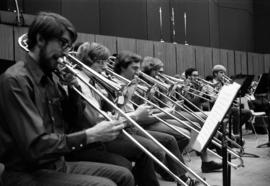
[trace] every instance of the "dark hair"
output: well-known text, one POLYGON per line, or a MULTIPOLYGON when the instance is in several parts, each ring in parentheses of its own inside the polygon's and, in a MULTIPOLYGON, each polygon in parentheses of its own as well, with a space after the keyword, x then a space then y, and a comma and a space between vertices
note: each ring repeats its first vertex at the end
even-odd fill
POLYGON ((33 49, 37 42, 36 38, 39 33, 46 41, 47 41, 54 38, 60 38, 66 30, 67 31, 68 31, 70 35, 73 44, 77 37, 77 34, 75 29, 71 22, 64 17, 60 15, 55 13, 46 12, 42 12, 37 15, 37 16, 32 23, 28 31, 28 39, 27 43, 30 50, 33 49))
POLYGON ((79 48, 78 49, 77 53, 77 57, 84 63, 89 66, 90 66, 98 60, 106 60, 109 58, 110 54, 110 52, 108 48, 101 44, 93 42, 92 43, 86 42, 82 44, 81 44, 79 48))
POLYGON ((115 73, 120 74, 121 72, 121 68, 122 68, 126 69, 128 66, 134 62, 135 63, 140 63, 142 62, 142 58, 141 56, 129 51, 121 51, 121 52, 117 54, 114 67, 114 72, 117 72, 115 73))
POLYGON ((199 71, 197 69, 193 68, 188 68, 187 70, 186 68, 185 75, 186 79, 187 78, 192 75, 192 73, 195 71, 199 71))
POLYGON ((205 80, 208 81, 213 81, 213 76, 211 75, 209 75, 205 77, 205 80))
POLYGON ((165 65, 163 63, 159 58, 149 57, 151 56, 148 56, 144 57, 144 58, 142 62, 141 67, 142 72, 146 73, 146 74, 150 75, 152 71, 157 70, 158 70, 165 65))

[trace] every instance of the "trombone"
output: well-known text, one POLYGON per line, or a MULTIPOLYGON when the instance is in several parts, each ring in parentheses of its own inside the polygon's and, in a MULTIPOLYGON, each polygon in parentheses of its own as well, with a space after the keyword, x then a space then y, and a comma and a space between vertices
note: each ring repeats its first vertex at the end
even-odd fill
MULTIPOLYGON (((176 101, 175 103, 172 99, 165 95, 161 92, 158 92, 165 97, 171 102, 180 107, 184 109, 184 111, 185 111, 196 118, 203 123, 204 123, 205 120, 199 116, 190 109, 187 107, 183 107, 185 106, 179 105, 176 101)), ((172 90, 183 99, 193 106, 206 116, 202 110, 195 105, 182 95, 175 91, 175 89, 172 90)), ((242 150, 243 150, 243 147, 239 145, 239 144, 227 137, 227 140, 231 142, 232 144, 236 146, 242 150)), ((221 141, 214 137, 214 141, 218 142, 220 144, 217 144, 213 143, 216 145, 220 148, 221 148, 221 141)), ((178 114, 187 120, 187 121, 191 122, 193 121, 189 121, 191 120, 185 117, 180 113, 176 111, 177 115, 178 114)), ((149 78, 147 79, 150 81, 152 77, 150 78, 147 77, 149 77, 151 76, 145 74, 144 77, 145 77, 149 78)), ((218 131, 217 130, 218 135, 222 136, 222 133, 218 131)), ((178 99, 174 97, 173 97, 171 92, 171 97, 172 97, 176 100, 178 99)), ((162 102, 160 99, 159 102, 162 102)), ((195 129, 190 128, 193 130, 195 129)), ((164 101, 163 104, 165 104, 164 101)), ((199 133, 196 131, 195 131, 195 132, 199 133)), ((231 151, 233 150, 228 150, 231 151)), ((159 85, 158 83, 157 85, 159 85)), ((158 99, 157 97, 156 99, 158 99)))
MULTIPOLYGON (((192 88, 192 87, 187 85, 184 80, 180 80, 174 81, 169 79, 168 77, 169 76, 164 74, 158 73, 158 77, 160 77, 166 81, 173 86, 175 86, 176 87, 170 89, 172 90, 176 90, 174 89, 178 88, 182 91, 184 91, 192 95, 200 98, 206 101, 211 101, 211 96, 212 98, 213 96, 202 91, 200 91, 196 89, 192 88), (208 98, 209 96, 210 98, 208 98)), ((147 77, 148 79, 150 78, 148 77, 147 77)), ((147 76, 149 76, 148 74, 147 76)), ((172 80, 172 77, 171 78, 172 80)))
MULTIPOLYGON (((149 88, 152 86, 142 79, 145 79, 153 84, 157 86, 163 90, 167 92, 168 91, 173 91, 177 94, 183 99, 191 104, 195 107, 202 113, 206 116, 202 110, 197 107, 197 106, 192 103, 186 98, 174 90, 176 89, 173 88, 174 84, 174 83, 171 85, 169 85, 154 78, 148 75, 141 71, 139 73, 139 77, 142 77, 137 79, 142 82, 149 88)), ((181 105, 169 98, 169 96, 168 96, 163 93, 159 91, 157 92, 160 94, 176 105, 182 108, 200 121, 203 122, 205 121, 203 120, 205 119, 201 118, 190 110, 187 110, 190 108, 185 108, 181 105)), ((110 74, 117 77, 119 79, 125 83, 127 83, 130 81, 117 74, 108 68, 105 70, 110 74)), ((240 148, 244 148, 242 147, 234 141, 227 137, 228 142, 229 141, 236 146, 240 148)), ((182 121, 178 119, 178 121, 186 126, 192 130, 194 130, 194 128, 188 125, 182 121)), ((216 138, 213 139, 216 141, 220 144, 215 144, 220 148, 221 148, 221 142, 216 138)), ((188 121, 191 122, 193 121, 191 121, 180 113, 178 111, 178 114, 188 121)), ((156 100, 164 105, 166 105, 167 104, 162 103, 162 101, 158 98, 154 97, 155 99, 156 100)), ((231 150, 228 151, 231 152, 237 157, 239 157, 239 156, 231 150)), ((218 131, 216 132, 220 135, 223 135, 218 131)), ((139 88, 144 91, 146 91, 145 89, 141 89, 140 85, 139 88)), ((200 132, 195 130, 196 133, 200 132)), ((166 77, 171 77, 167 75, 166 75, 166 77)), ((176 100, 177 100, 177 98, 173 98, 176 100)), ((176 86, 178 85, 176 84, 175 84, 176 86)), ((162 109, 161 112, 163 112, 162 109)), ((183 82, 182 80, 181 83, 183 82)))
MULTIPOLYGON (((184 125, 197 133, 199 133, 199 131, 193 127, 184 122, 174 115, 161 108, 157 105, 145 98, 141 95, 137 92, 134 93, 135 95, 143 100, 147 103, 156 108, 160 111, 164 113, 170 117, 176 120, 184 125)), ((239 158, 240 162, 240 164, 239 165, 235 165, 230 162, 228 162, 231 166, 235 168, 242 167, 243 165, 243 161, 241 157, 236 153, 233 150, 229 149, 228 152, 238 158, 239 158)), ((127 79, 117 74, 110 69, 106 69, 106 71, 117 78, 121 79, 119 80, 123 80, 122 82, 126 83, 130 82, 127 79)), ((212 140, 213 144, 214 144, 220 148, 222 147, 219 141, 218 143, 217 140, 212 140)), ((211 150, 208 149, 211 153, 222 159, 223 158, 211 150)), ((160 84, 160 82, 151 77, 151 79, 154 79, 156 83, 160 85, 161 86, 166 84, 160 84)), ((166 125, 171 128, 175 130, 176 129, 175 128, 170 126, 163 122, 166 125)), ((148 84, 145 85, 149 88, 152 87, 148 84)), ((146 91, 145 87, 144 89, 141 89, 142 91, 146 91)), ((143 80, 139 79, 139 81, 145 82, 143 80)), ((180 132, 182 135, 186 136, 186 135, 180 132)), ((138 86, 139 90, 140 88, 140 86, 138 86)), ((161 94, 164 94, 160 92, 158 92, 161 94)), ((175 131, 179 132, 179 130, 177 130, 175 131)), ((143 76, 147 76, 146 74, 143 76)), ((158 119, 159 121, 161 120, 159 119, 158 119)), ((142 73, 144 72, 139 72, 142 73)), ((165 87, 164 85, 163 88, 165 87)), ((176 102, 175 104, 177 104, 176 102)), ((154 117, 156 117, 155 115, 154 117)), ((189 136, 188 138, 190 138, 189 136)))
MULTIPOLYGON (((205 185, 210 186, 207 182, 190 169, 173 154, 158 141, 146 131, 143 128, 127 115, 118 107, 111 101, 86 80, 76 72, 74 68, 76 65, 80 65, 95 76, 101 82, 106 83, 110 83, 104 77, 85 65, 80 61, 69 53, 65 53, 65 56, 70 59, 75 60, 73 61, 77 64, 73 66, 70 62, 63 58, 59 58, 57 62, 63 66, 62 70, 66 69, 70 72, 76 77, 84 83, 94 92, 104 100, 126 119, 125 122, 127 121, 140 130, 143 134, 149 138, 157 145, 166 152, 166 154, 170 157, 194 176, 199 180, 205 185)), ((133 142, 144 152, 154 161, 158 164, 165 170, 179 183, 186 186, 188 185, 172 172, 150 152, 132 137, 129 133, 122 129, 123 134, 125 135, 133 142)), ((92 103, 83 93, 73 86, 72 88, 81 96, 84 98, 87 103, 88 103, 108 120, 112 119, 105 113, 92 103)), ((27 34, 23 34, 25 35, 20 36, 18 40, 19 44, 25 51, 29 52, 29 50, 26 42, 27 38, 27 34)))

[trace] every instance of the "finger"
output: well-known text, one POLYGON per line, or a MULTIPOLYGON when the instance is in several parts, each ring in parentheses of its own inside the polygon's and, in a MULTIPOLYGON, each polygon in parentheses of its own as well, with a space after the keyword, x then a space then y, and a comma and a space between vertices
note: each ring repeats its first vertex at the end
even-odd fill
POLYGON ((113 131, 118 131, 122 130, 125 126, 126 125, 122 123, 122 124, 114 126, 113 129, 113 131))

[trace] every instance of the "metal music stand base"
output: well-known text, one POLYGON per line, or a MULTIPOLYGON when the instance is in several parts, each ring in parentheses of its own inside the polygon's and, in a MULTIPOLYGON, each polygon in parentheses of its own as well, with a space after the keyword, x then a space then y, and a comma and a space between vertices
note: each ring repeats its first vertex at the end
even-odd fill
MULTIPOLYGON (((257 148, 265 148, 270 147, 270 135, 269 130, 270 132, 269 125, 267 130, 268 130, 267 134, 268 132, 268 142, 257 146, 257 148)), ((270 117, 269 115, 268 120, 269 121, 270 121, 269 117, 270 117)), ((267 124, 270 125, 270 123, 267 124)))
POLYGON ((231 186, 231 168, 228 164, 228 160, 230 160, 230 155, 228 155, 228 150, 227 152, 228 146, 228 142, 226 138, 226 124, 222 121, 220 123, 222 127, 222 134, 223 132, 222 141, 222 162, 223 168, 222 172, 223 182, 223 186, 231 186))
POLYGON ((245 153, 241 153, 241 157, 245 157, 254 158, 259 158, 261 157, 255 154, 244 152, 245 153))
POLYGON ((270 142, 268 142, 257 146, 257 148, 265 148, 270 147, 270 142))

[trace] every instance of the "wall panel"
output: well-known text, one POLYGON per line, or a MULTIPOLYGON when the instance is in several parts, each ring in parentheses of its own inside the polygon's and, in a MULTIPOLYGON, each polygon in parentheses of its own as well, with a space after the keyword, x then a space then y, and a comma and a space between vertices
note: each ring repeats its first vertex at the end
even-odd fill
POLYGON ((18 39, 21 35, 26 33, 28 32, 28 28, 26 27, 14 27, 14 45, 15 49, 14 47, 15 57, 15 61, 20 60, 24 58, 26 52, 20 47, 19 47, 18 43, 18 39))
POLYGON ((218 63, 226 67, 228 71, 228 50, 220 49, 219 48, 220 58, 220 63, 218 63))
POLYGON ((13 61, 14 59, 14 54, 13 50, 14 46, 13 37, 13 27, 11 26, 0 24, 0 41, 1 45, 0 50, 0 59, 11 60, 13 61))
POLYGON ((195 51, 194 47, 183 45, 178 45, 180 44, 176 45, 177 68, 177 72, 178 74, 182 74, 187 68, 195 67, 196 63, 195 62, 195 51))
POLYGON ((116 37, 107 36, 101 35, 96 35, 96 42, 97 42, 106 46, 107 47, 108 47, 112 54, 117 52, 116 41, 116 37))
POLYGON ((236 51, 235 52, 235 60, 236 74, 248 74, 248 69, 247 58, 247 54, 246 52, 236 51), (240 68, 238 70, 238 68, 240 64, 240 68))
POLYGON ((213 66, 221 63, 220 58, 221 58, 220 55, 220 49, 214 48, 213 49, 212 57, 213 61, 213 66))
POLYGON ((229 76, 233 76, 236 75, 235 70, 235 62, 234 55, 234 51, 229 50, 228 53, 228 74, 229 76))
POLYGON ((254 74, 255 75, 256 70, 254 70, 254 61, 253 63, 254 59, 254 53, 248 53, 247 56, 247 63, 248 69, 247 67, 247 72, 249 75, 253 75, 254 74))
POLYGON ((264 55, 262 54, 256 54, 258 57, 258 71, 259 75, 263 73, 264 73, 265 68, 264 59, 264 55))
POLYGON ((123 50, 128 50, 132 52, 136 52, 136 40, 134 39, 122 38, 118 37, 117 40, 117 51, 119 52, 123 50))
POLYGON ((154 57, 156 57, 162 60, 164 64, 164 69, 165 73, 169 74, 170 75, 175 75, 176 73, 176 49, 174 44, 166 43, 154 42, 154 57))
POLYGON ((242 74, 242 71, 241 62, 242 64, 241 59, 242 59, 241 52, 240 51, 236 51, 234 52, 235 58, 235 73, 238 74, 242 74))
POLYGON ((265 54, 264 57, 264 67, 265 65, 264 73, 270 73, 270 54, 265 54))
POLYGON ((91 42, 89 43, 94 42, 95 42, 95 35, 91 34, 82 33, 78 33, 78 35, 77 39, 75 43, 84 42, 91 42))
POLYGON ((136 40, 136 53, 142 56, 142 57, 149 56, 154 56, 154 46, 153 41, 141 40, 136 40))
POLYGON ((207 76, 212 74, 212 65, 213 67, 212 60, 212 48, 202 47, 197 47, 197 45, 195 49, 196 53, 196 67, 199 72, 199 74, 203 77, 207 76))

